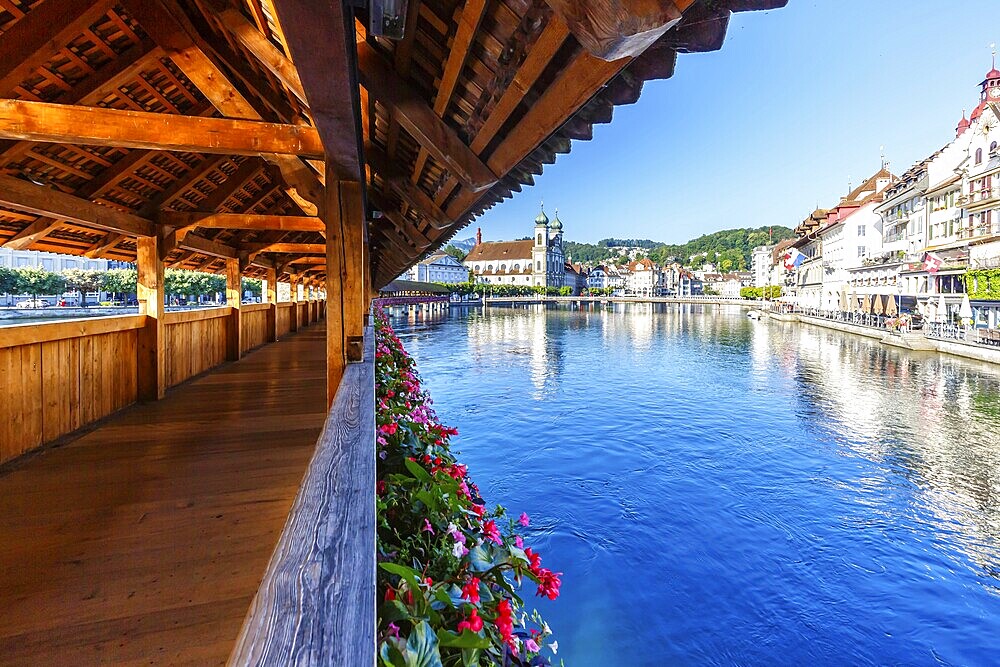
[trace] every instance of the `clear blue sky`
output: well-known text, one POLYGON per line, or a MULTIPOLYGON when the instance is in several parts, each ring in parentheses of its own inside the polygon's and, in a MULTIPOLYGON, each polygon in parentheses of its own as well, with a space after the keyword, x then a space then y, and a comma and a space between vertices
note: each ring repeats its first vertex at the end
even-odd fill
POLYGON ((817 205, 833 205, 847 190, 849 176, 855 185, 879 168, 879 147, 883 145, 892 171, 898 174, 952 140, 963 106, 971 111, 978 102, 978 85, 990 67, 990 43, 1000 43, 1000 4, 995 0, 959 0, 951 4, 927 0, 791 0, 783 10, 734 14, 724 46, 716 53, 679 55, 674 78, 647 83, 637 105, 616 107, 612 124, 596 126, 592 142, 574 142, 572 152, 559 157, 531 187, 495 207, 455 238, 468 238, 480 224, 487 240, 528 236, 541 199, 550 215, 557 206, 569 240, 592 242, 610 236, 682 242, 706 232, 741 226, 784 225, 793 227, 817 205))

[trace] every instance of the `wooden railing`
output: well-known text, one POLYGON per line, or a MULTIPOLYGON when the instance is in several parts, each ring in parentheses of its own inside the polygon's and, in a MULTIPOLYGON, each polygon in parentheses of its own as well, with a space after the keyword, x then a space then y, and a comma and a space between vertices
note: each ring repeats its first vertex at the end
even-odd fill
POLYGON ((276 333, 279 338, 287 334, 292 330, 291 323, 291 317, 294 304, 291 302, 280 302, 276 304, 276 333))
POLYGON ((267 303, 242 305, 240 319, 241 337, 241 351, 246 352, 262 345, 269 341, 267 328, 268 320, 268 312, 271 306, 267 303))
POLYGON ((311 461, 276 548, 229 661, 230 666, 307 665, 369 666, 375 663, 375 430, 373 334, 369 328, 365 333, 364 361, 348 365, 311 461))
POLYGON ((89 318, 42 324, 15 325, 0 329, 0 463, 6 461, 125 407, 137 400, 137 358, 138 330, 144 326, 146 316, 133 316, 89 318))
POLYGON ((166 386, 171 387, 208 370, 226 361, 227 327, 226 318, 230 315, 231 307, 225 307, 166 313, 164 317, 164 357, 166 380, 166 386))

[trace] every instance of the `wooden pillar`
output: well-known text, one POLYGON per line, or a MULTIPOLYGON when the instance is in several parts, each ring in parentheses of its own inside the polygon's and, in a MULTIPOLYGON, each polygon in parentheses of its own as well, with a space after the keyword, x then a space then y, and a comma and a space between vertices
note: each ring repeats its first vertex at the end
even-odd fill
POLYGON ((371 305, 373 297, 371 295, 372 285, 370 265, 369 248, 366 227, 362 247, 362 258, 361 262, 362 268, 362 272, 361 276, 362 280, 363 314, 363 325, 366 326, 370 318, 371 305))
POLYGON ((295 332, 299 329, 298 316, 297 294, 298 292, 298 279, 296 275, 289 273, 289 285, 291 306, 290 311, 290 332, 295 332))
POLYGON ((360 183, 351 181, 340 181, 329 167, 333 161, 327 160, 326 193, 323 210, 326 233, 326 292, 328 297, 326 324, 327 354, 327 403, 332 404, 348 360, 360 360, 363 347, 359 305, 360 247, 350 247, 359 230, 363 233, 364 216, 360 183))
POLYGON ((277 320, 276 316, 277 308, 277 272, 274 268, 266 270, 266 289, 265 298, 269 306, 267 311, 266 320, 266 330, 267 342, 275 342, 277 339, 277 320))
POLYGON ((226 301, 231 310, 227 320, 227 337, 226 358, 230 361, 240 360, 241 354, 241 312, 242 290, 242 273, 239 259, 226 259, 226 301))
POLYGON ((137 242, 136 262, 137 272, 137 295, 139 314, 146 316, 145 325, 138 333, 137 360, 137 387, 139 400, 144 401, 158 400, 164 396, 166 389, 166 378, 164 322, 165 305, 164 300, 164 265, 160 256, 160 242, 158 237, 138 237, 137 242))

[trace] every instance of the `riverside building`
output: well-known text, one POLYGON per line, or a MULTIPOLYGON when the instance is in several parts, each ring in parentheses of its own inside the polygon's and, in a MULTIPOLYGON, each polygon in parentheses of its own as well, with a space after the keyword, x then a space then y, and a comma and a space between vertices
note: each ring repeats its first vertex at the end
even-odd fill
POLYGON ((557 210, 551 223, 543 209, 535 219, 533 238, 514 241, 482 242, 481 230, 477 232, 476 243, 463 262, 464 266, 473 273, 474 281, 481 284, 501 284, 559 288, 564 286, 566 281, 563 241, 563 224, 559 218, 557 210))

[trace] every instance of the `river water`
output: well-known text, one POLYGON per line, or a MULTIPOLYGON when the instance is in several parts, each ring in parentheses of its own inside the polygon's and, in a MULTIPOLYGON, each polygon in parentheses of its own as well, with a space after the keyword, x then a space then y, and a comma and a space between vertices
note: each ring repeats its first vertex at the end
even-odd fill
POLYGON ((470 310, 432 319, 396 318, 392 321, 415 360, 442 420, 461 429, 456 445, 487 500, 533 516, 528 542, 539 546, 545 565, 564 573, 561 599, 551 602, 528 595, 552 626, 567 665, 773 664, 778 665, 1000 665, 1000 370, 960 360, 883 348, 876 341, 799 324, 749 320, 739 307, 628 304, 614 306, 470 310))

